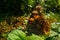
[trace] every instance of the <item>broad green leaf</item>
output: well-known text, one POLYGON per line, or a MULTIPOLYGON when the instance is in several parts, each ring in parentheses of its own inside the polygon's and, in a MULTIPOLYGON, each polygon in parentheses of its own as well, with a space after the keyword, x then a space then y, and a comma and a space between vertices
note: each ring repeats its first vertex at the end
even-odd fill
POLYGON ((31 36, 27 36, 27 40, 44 40, 46 38, 33 34, 31 36))
POLYGON ((8 40, 11 39, 11 40, 15 40, 19 39, 20 40, 25 40, 26 36, 26 34, 21 30, 13 30, 8 36, 8 40))

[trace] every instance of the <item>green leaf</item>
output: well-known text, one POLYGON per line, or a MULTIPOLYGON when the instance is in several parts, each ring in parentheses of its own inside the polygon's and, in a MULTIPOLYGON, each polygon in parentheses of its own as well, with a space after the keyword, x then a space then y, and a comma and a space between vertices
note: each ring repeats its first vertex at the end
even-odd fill
POLYGON ((34 4, 34 0, 28 0, 28 5, 33 5, 34 4))
POLYGON ((58 0, 58 5, 60 5, 60 0, 58 0))
POLYGON ((21 40, 21 38, 20 38, 14 34, 10 33, 8 36, 7 40, 21 40))
POLYGON ((21 30, 14 30, 8 35, 8 39, 6 40, 18 40, 16 39, 21 40, 25 40, 26 38, 26 34, 21 30))
POLYGON ((32 36, 27 36, 27 40, 44 40, 44 38, 34 34, 30 35, 32 36))

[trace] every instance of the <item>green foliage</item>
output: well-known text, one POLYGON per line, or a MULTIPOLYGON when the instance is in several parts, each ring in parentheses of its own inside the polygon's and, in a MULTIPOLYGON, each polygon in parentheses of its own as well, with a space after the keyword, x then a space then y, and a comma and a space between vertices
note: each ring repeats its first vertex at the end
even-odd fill
POLYGON ((24 31, 18 30, 14 30, 10 33, 9 34, 7 40, 44 40, 45 39, 44 36, 40 36, 33 34, 30 36, 26 36, 26 33, 22 32, 24 31))
POLYGON ((31 36, 27 36, 27 40, 44 40, 46 38, 44 36, 40 36, 33 34, 31 36))
POLYGON ((8 36, 7 40, 25 40, 26 36, 26 35, 23 31, 19 30, 13 30, 8 36))
POLYGON ((2 33, 1 36, 7 38, 8 33, 2 33))
POLYGON ((43 10, 46 10, 47 13, 49 11, 58 12, 58 8, 60 11, 59 7, 57 7, 59 3, 60 5, 60 1, 58 0, 12 0, 14 1, 10 0, 6 1, 8 0, 4 1, 6 2, 2 1, 1 4, 1 8, 0 6, 1 10, 0 8, 1 12, 0 11, 1 16, 0 14, 1 19, 5 20, 3 19, 6 18, 7 18, 11 16, 19 16, 26 14, 29 14, 31 10, 32 7, 33 9, 33 6, 37 3, 35 2, 39 2, 42 6, 43 5, 45 9, 43 10), (2 5, 3 5, 3 6, 2 7, 2 5), (4 10, 3 11, 3 9, 4 9, 4 10), (11 14, 12 14, 13 15, 11 15, 11 14))
POLYGON ((34 1, 35 0, 28 0, 28 5, 33 5, 34 1))
POLYGON ((44 0, 46 1, 42 2, 42 6, 43 5, 45 9, 43 9, 47 12, 51 11, 54 12, 58 12, 57 9, 58 11, 57 7, 58 9, 58 4, 57 0, 44 0))
POLYGON ((58 5, 60 5, 60 0, 58 0, 58 5))
POLYGON ((46 37, 47 36, 41 35, 37 35, 33 34, 29 36, 26 36, 26 33, 21 30, 15 30, 11 31, 11 33, 9 33, 7 40, 56 40, 60 39, 60 34, 56 35, 58 34, 52 30, 51 29, 50 35, 46 37))
POLYGON ((52 20, 56 20, 51 23, 51 28, 49 36, 45 39, 47 40, 59 40, 60 38, 59 33, 60 35, 60 23, 59 19, 60 21, 59 17, 60 15, 56 13, 49 11, 51 12, 47 13, 46 18, 52 18, 52 20))

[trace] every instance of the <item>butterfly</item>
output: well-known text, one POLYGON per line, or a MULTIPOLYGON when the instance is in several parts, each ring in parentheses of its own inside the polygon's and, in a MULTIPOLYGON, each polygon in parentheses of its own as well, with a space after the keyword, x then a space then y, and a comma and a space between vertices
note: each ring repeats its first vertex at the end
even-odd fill
POLYGON ((40 4, 37 4, 32 10, 31 14, 32 12, 32 14, 29 19, 27 26, 28 33, 29 32, 31 32, 37 34, 42 34, 49 35, 50 31, 50 25, 48 20, 46 18, 45 20, 43 8, 40 4))

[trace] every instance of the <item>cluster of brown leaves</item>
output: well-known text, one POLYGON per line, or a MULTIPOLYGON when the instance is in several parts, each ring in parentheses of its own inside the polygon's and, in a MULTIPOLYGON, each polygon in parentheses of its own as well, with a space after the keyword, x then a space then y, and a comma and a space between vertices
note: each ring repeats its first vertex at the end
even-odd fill
POLYGON ((37 34, 44 34, 49 35, 50 29, 50 24, 47 18, 46 20, 44 16, 46 16, 44 14, 43 7, 39 4, 38 3, 32 11, 32 14, 29 19, 27 26, 28 33, 29 32, 31 32, 37 34))
POLYGON ((19 29, 19 28, 23 30, 25 30, 26 26, 26 24, 24 24, 25 20, 28 20, 28 17, 21 16, 19 17, 13 17, 3 20, 5 21, 0 22, 0 35, 0 40, 6 40, 6 38, 2 36, 1 35, 4 34, 8 33, 15 29, 19 29))
POLYGON ((12 30, 16 29, 21 26, 23 30, 25 29, 26 25, 25 23, 24 25, 24 22, 27 18, 23 16, 19 16, 21 17, 12 17, 3 21, 4 22, 0 22, 0 34, 4 33, 9 32, 12 30))

